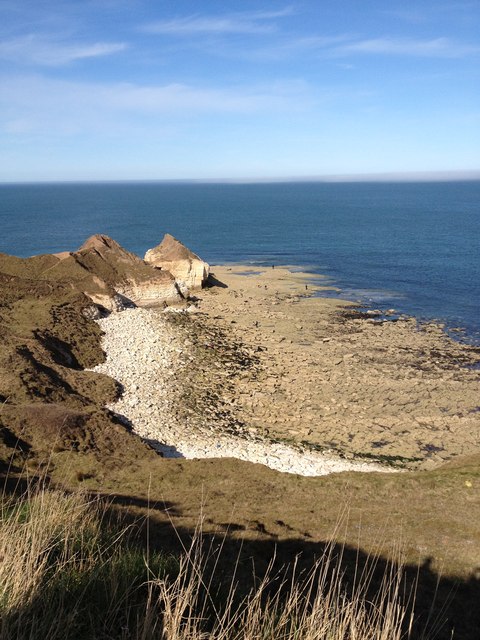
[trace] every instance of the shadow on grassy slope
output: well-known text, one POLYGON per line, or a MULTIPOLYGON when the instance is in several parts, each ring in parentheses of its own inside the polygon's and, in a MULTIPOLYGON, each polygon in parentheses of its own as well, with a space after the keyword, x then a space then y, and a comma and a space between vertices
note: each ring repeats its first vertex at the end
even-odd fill
POLYGON ((217 535, 203 533, 157 520, 167 512, 182 518, 177 505, 163 501, 151 502, 141 497, 46 490, 42 479, 35 482, 8 478, 5 483, 2 516, 2 594, 0 598, 1 639, 36 637, 45 639, 108 638, 200 638, 200 627, 211 638, 331 638, 338 640, 354 638, 352 625, 358 625, 356 637, 395 639, 400 637, 475 640, 480 626, 480 581, 473 577, 465 582, 437 576, 428 559, 419 567, 403 564, 399 553, 391 553, 398 561, 389 561, 337 543, 308 541, 294 538, 287 540, 247 539, 241 535, 241 526, 226 521, 217 535), (246 625, 265 625, 256 635, 246 625), (414 600, 413 625, 409 620, 414 600), (252 608, 259 607, 254 621, 252 608), (345 619, 347 611, 354 621, 345 619))
MULTIPOLYGON (((396 562, 367 554, 350 546, 328 542, 310 542, 303 539, 275 540, 259 540, 245 539, 241 534, 242 527, 233 522, 224 524, 225 530, 217 535, 203 533, 202 540, 207 557, 213 556, 208 565, 208 573, 215 569, 215 581, 225 599, 233 580, 238 582, 237 598, 241 599, 267 576, 278 576, 270 586, 275 594, 281 575, 287 588, 295 581, 294 576, 305 579, 319 560, 327 557, 330 564, 329 571, 343 575, 342 584, 348 597, 352 598, 363 589, 365 602, 374 602, 385 585, 386 576, 402 577, 399 584, 400 601, 408 605, 407 611, 414 600, 414 621, 411 638, 426 638, 468 640, 477 640, 480 627, 480 579, 474 576, 467 580, 439 576, 431 567, 431 559, 427 558, 420 566, 404 565, 400 559, 396 562), (221 549, 220 554, 214 552, 221 549)), ((177 554, 180 549, 189 547, 193 534, 191 530, 176 527, 164 522, 160 524, 153 515, 140 522, 136 521, 139 541, 148 539, 152 548, 177 554)), ((391 555, 399 557, 402 552, 393 550, 391 555)), ((386 638, 394 637, 387 633, 386 638)), ((112 509, 116 501, 114 496, 112 509)), ((156 511, 152 504, 151 511, 156 511)))

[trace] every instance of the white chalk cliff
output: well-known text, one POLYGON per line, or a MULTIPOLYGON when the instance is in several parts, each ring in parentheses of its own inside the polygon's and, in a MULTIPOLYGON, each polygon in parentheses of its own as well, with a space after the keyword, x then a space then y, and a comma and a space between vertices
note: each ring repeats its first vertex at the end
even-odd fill
MULTIPOLYGON (((172 302, 177 302, 181 300, 182 296, 172 274, 167 271, 160 271, 147 264, 137 256, 123 248, 116 242, 107 236, 98 234, 88 239, 84 244, 74 255, 76 259, 107 283, 114 289, 116 294, 127 303, 131 302, 137 306, 149 306, 163 301, 172 302)), ((86 292, 94 300, 94 292, 86 292)))
POLYGON ((90 298, 94 304, 108 311, 118 311, 130 306, 148 306, 164 302, 173 303, 182 301, 182 295, 172 274, 167 271, 157 269, 147 264, 137 256, 122 247, 108 236, 98 234, 89 238, 77 251, 56 256, 58 262, 50 267, 50 273, 66 279, 76 288, 80 290, 90 298))
POLYGON ((200 258, 174 237, 166 233, 161 243, 157 246, 147 251, 144 258, 145 262, 163 270, 169 271, 174 277, 182 291, 202 288, 205 283, 209 275, 209 265, 200 258))

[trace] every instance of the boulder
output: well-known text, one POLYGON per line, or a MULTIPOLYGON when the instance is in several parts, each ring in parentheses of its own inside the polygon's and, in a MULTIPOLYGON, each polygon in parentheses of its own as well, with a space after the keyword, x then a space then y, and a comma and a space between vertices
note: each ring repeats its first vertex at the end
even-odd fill
POLYGON ((209 265, 196 255, 170 234, 165 234, 161 243, 157 246, 147 251, 144 258, 145 262, 163 270, 167 270, 174 276, 181 290, 184 285, 188 290, 201 288, 205 283, 209 275, 209 265))

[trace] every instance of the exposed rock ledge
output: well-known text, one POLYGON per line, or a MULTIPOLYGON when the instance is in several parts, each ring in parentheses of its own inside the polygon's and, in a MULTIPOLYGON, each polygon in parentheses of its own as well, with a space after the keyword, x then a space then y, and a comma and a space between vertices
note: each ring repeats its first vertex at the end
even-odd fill
POLYGON ((318 476, 340 471, 354 471, 367 472, 374 471, 391 472, 390 468, 378 464, 354 460, 345 460, 340 457, 312 451, 303 451, 298 447, 247 434, 235 436, 225 432, 216 420, 205 416, 201 425, 179 416, 175 406, 176 397, 172 390, 173 382, 178 372, 189 358, 188 351, 162 313, 158 310, 132 309, 119 314, 114 314, 98 321, 104 333, 102 344, 107 356, 104 363, 96 367, 94 371, 109 375, 121 383, 123 390, 122 398, 108 408, 127 419, 135 432, 166 457, 205 458, 233 457, 246 461, 263 464, 275 470, 307 476, 318 476))

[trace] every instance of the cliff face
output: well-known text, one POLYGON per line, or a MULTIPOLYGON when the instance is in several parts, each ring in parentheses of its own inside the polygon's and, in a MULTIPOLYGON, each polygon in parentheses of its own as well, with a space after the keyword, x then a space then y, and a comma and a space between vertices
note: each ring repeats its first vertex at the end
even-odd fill
POLYGON ((60 466, 71 455, 80 453, 95 467, 99 459, 155 459, 155 455, 136 438, 124 439, 125 427, 105 408, 105 403, 114 399, 119 391, 115 382, 108 377, 86 371, 103 360, 100 328, 91 318, 130 306, 146 306, 163 302, 172 303, 184 301, 179 287, 172 273, 147 263, 107 236, 95 234, 76 251, 52 255, 41 255, 24 259, 0 253, 0 469, 20 470, 26 463, 35 465, 52 455, 52 450, 57 450, 55 466, 60 466))
POLYGON ((199 289, 204 285, 209 275, 209 265, 196 255, 170 234, 166 234, 159 245, 147 251, 144 258, 145 262, 172 273, 182 289, 199 289))
POLYGON ((120 310, 127 306, 146 306, 161 302, 180 302, 182 296, 172 274, 167 271, 154 269, 134 254, 126 250, 108 236, 96 235, 88 239, 79 250, 62 259, 51 270, 54 274, 74 279, 79 287, 95 304, 100 305, 110 311, 120 310))

